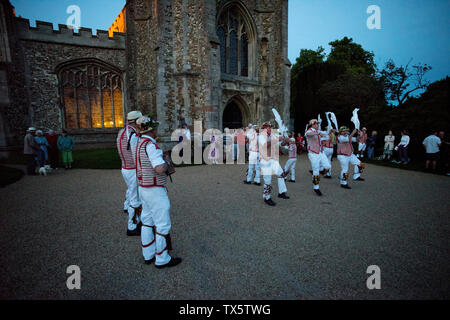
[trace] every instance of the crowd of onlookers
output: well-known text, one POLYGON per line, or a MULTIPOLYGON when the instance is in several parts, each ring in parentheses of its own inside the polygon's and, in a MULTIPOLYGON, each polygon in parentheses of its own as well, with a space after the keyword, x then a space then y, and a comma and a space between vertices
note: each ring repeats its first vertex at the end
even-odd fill
MULTIPOLYGON (((57 134, 54 130, 49 130, 44 136, 44 132, 31 127, 27 131, 24 141, 24 154, 27 159, 27 174, 31 175, 40 174, 45 174, 50 171, 58 169, 59 165, 60 154, 64 166, 66 170, 72 168, 73 159, 72 152, 74 145, 73 139, 66 130, 62 130, 61 134, 57 134)), ((372 131, 370 136, 365 139, 366 127, 359 133, 359 141, 364 140, 367 148, 362 150, 355 148, 357 150, 357 156, 363 158, 366 150, 368 159, 384 160, 393 162, 399 164, 408 164, 410 161, 408 150, 411 140, 408 134, 407 130, 402 130, 400 140, 396 146, 396 138, 390 129, 384 139, 383 154, 377 157, 375 156, 377 141, 377 131, 372 131)), ((444 131, 431 130, 429 136, 424 139, 422 143, 425 151, 425 169, 438 170, 450 176, 448 165, 449 161, 450 143, 445 135, 444 131)), ((247 128, 242 128, 242 131, 238 131, 231 140, 234 145, 234 159, 238 159, 239 146, 245 145, 248 153, 248 140, 244 132, 247 128)), ((298 155, 307 149, 306 138, 300 133, 296 134, 293 132, 289 134, 289 138, 295 138, 297 147, 298 155)), ((183 124, 184 135, 190 140, 191 136, 190 132, 186 124, 183 124)), ((333 144, 336 151, 337 137, 334 131, 331 132, 333 144)), ((224 144, 227 144, 226 139, 224 139, 224 144)))
POLYGON ((59 166, 59 154, 61 153, 62 157, 62 161, 66 170, 72 168, 73 159, 72 152, 74 145, 74 140, 68 133, 66 130, 62 130, 60 135, 53 130, 49 130, 46 134, 41 130, 37 130, 33 127, 30 127, 27 131, 24 141, 24 152, 27 162, 27 175, 35 175, 40 174, 44 175, 53 170, 57 170, 59 166))
MULTIPOLYGON (((407 130, 402 130, 400 139, 396 145, 396 138, 390 129, 384 139, 383 152, 381 156, 376 157, 375 153, 377 144, 377 131, 372 131, 366 142, 367 158, 372 160, 384 160, 399 164, 408 164, 411 160, 408 151, 411 140, 407 130)), ((425 169, 434 171, 438 170, 443 173, 450 175, 449 171, 450 143, 447 138, 444 131, 431 130, 430 135, 423 140, 422 144, 425 151, 425 169)), ((296 139, 297 147, 299 154, 306 149, 306 142, 301 133, 298 133, 296 139)), ((356 148, 358 157, 363 158, 365 150, 361 151, 356 148)), ((333 145, 336 147, 336 135, 332 132, 333 145)), ((366 131, 364 127, 360 133, 360 137, 366 131)))

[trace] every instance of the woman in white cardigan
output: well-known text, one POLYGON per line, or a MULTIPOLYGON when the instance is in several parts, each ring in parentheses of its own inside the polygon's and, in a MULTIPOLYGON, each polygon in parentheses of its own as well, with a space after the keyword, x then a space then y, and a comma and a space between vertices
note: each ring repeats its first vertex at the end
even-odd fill
POLYGON ((387 158, 389 161, 391 157, 393 152, 395 139, 391 130, 389 130, 388 135, 385 136, 384 141, 385 142, 383 156, 383 160, 385 160, 387 156, 387 158))

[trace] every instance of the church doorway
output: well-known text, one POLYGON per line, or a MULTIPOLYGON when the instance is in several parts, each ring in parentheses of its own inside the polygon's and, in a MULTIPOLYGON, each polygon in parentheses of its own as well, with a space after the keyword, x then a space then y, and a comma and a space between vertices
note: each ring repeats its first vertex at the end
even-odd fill
POLYGON ((235 129, 242 128, 243 126, 243 116, 242 112, 240 108, 235 101, 231 101, 225 108, 224 110, 223 117, 223 128, 235 129))

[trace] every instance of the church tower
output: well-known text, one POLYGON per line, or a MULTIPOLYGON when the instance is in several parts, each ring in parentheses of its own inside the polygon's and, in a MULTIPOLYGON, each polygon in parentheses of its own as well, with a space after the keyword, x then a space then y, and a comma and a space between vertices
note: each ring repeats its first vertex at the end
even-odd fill
POLYGON ((272 108, 276 108, 282 116, 286 124, 289 124, 290 63, 287 57, 288 31, 288 0, 127 0, 124 17, 125 23, 119 21, 115 24, 126 26, 127 39, 126 48, 127 65, 126 78, 126 104, 128 110, 135 109, 155 114, 161 123, 159 133, 165 143, 170 141, 170 134, 184 122, 193 127, 195 120, 202 121, 204 128, 230 129, 244 127, 249 123, 258 124, 273 119, 272 108))

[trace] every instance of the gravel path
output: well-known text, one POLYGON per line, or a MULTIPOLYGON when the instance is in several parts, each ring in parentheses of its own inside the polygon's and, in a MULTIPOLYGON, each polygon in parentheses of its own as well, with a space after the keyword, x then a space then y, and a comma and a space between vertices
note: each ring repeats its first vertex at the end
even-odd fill
MULTIPOLYGON (((291 200, 274 199, 278 204, 273 209, 262 202, 262 187, 242 184, 245 165, 202 166, 179 168, 172 183, 168 185, 171 204, 173 255, 183 257, 183 264, 171 269, 161 270, 143 264, 139 238, 126 236, 126 216, 122 211, 125 186, 119 170, 61 170, 47 177, 27 177, 1 190, 0 229, 0 299, 401 299, 450 298, 450 236, 450 181, 447 177, 369 165, 364 174, 366 182, 351 182, 352 190, 341 189, 336 178, 321 181, 322 199, 313 194, 308 160, 304 154, 297 163, 297 183, 287 185, 291 200), (81 290, 68 290, 66 286, 66 268, 70 265, 80 265, 82 278, 81 290), (368 265, 378 265, 381 269, 381 290, 367 290, 366 284, 368 265)), ((337 174, 339 165, 334 159, 333 168, 337 174)))

